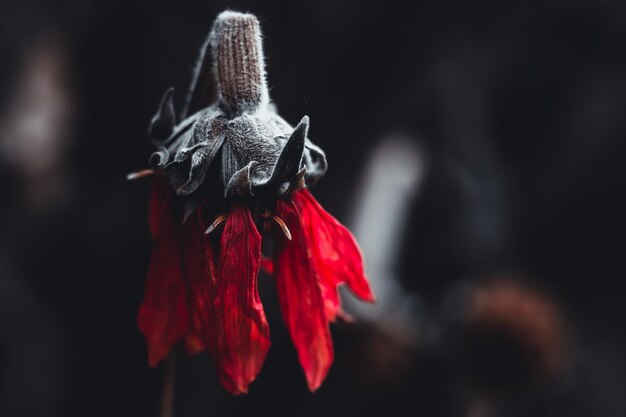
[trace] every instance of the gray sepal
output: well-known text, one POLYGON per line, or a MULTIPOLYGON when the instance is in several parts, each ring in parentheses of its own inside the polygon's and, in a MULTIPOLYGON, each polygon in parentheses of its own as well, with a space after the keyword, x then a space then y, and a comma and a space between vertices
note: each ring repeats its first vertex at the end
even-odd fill
POLYGON ((240 170, 240 166, 233 152, 231 144, 229 140, 226 140, 222 147, 222 167, 221 165, 222 172, 222 178, 225 196, 227 193, 228 187, 231 179, 236 172, 240 170))
POLYGON ((224 142, 225 139, 223 134, 218 136, 212 141, 210 143, 196 149, 191 156, 191 164, 189 170, 188 180, 176 190, 178 194, 187 195, 195 191, 203 182, 209 167, 212 161, 224 142))
POLYGON ((185 199, 184 207, 183 212, 183 225, 187 221, 190 216, 196 211, 200 204, 202 200, 203 196, 199 193, 195 193, 185 199))
POLYGON ((168 150, 164 147, 156 151, 150 156, 149 161, 150 165, 156 168, 161 168, 165 166, 168 162, 169 156, 170 156, 168 150))
POLYGON ((305 164, 307 167, 307 172, 305 178, 308 185, 313 185, 326 173, 328 166, 325 154, 321 148, 314 144, 307 138, 305 145, 305 150, 303 159, 305 164))
POLYGON ((231 177, 225 190, 225 197, 248 197, 253 195, 251 175, 251 169, 258 163, 255 161, 251 161, 250 163, 238 171, 231 177))
POLYGON ((280 155, 274 167, 271 177, 267 183, 274 184, 289 180, 299 173, 301 167, 306 137, 308 132, 309 120, 308 116, 304 116, 293 132, 282 150, 280 155))
POLYGON ((212 60, 210 50, 210 38, 207 38, 201 48, 199 57, 194 70, 190 87, 185 105, 181 114, 183 118, 209 106, 212 104, 214 93, 212 69, 212 60))
POLYGON ((171 86, 164 94, 162 98, 157 112, 152 119, 148 130, 148 134, 151 140, 156 143, 162 143, 168 139, 173 132, 176 124, 176 119, 173 101, 173 96, 174 90, 171 86))

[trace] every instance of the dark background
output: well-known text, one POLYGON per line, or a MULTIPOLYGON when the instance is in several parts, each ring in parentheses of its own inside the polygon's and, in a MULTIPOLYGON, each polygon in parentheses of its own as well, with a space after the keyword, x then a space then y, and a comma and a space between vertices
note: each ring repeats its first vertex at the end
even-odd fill
POLYGON ((313 192, 330 212, 348 223, 371 151, 394 131, 414 139, 428 162, 423 184, 413 201, 393 270, 408 292, 422 300, 419 321, 427 323, 429 337, 407 344, 367 321, 333 327, 337 355, 334 367, 319 392, 309 395, 292 347, 280 322, 270 284, 261 288, 272 330, 272 349, 263 370, 248 396, 233 397, 220 387, 208 359, 176 353, 176 417, 219 415, 313 415, 622 416, 626 414, 626 342, 622 328, 626 247, 624 152, 626 148, 626 5, 622 0, 502 1, 463 2, 333 1, 63 1, 1 0, 0 17, 0 416, 157 416, 164 368, 150 369, 135 317, 141 299, 151 245, 146 227, 149 182, 126 183, 125 173, 145 167, 151 147, 144 132, 165 88, 175 86, 180 109, 200 47, 216 15, 226 7, 256 13, 262 23, 271 95, 284 118, 294 124, 306 113, 311 117, 311 138, 326 151, 331 169, 313 192), (473 332, 467 319, 449 319, 459 292, 511 274, 562 312, 566 337, 561 370, 526 374, 536 360, 524 354, 526 337, 500 338, 507 330, 473 332))

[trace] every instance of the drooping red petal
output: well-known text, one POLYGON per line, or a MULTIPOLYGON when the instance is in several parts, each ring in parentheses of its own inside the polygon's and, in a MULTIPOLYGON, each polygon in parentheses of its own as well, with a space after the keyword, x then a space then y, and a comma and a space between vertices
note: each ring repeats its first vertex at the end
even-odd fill
POLYGON ((215 267, 213 251, 207 237, 203 233, 198 214, 190 217, 184 225, 181 237, 181 245, 183 252, 183 260, 181 267, 187 290, 187 300, 189 305, 190 321, 190 330, 185 341, 187 352, 198 352, 210 348, 215 344, 210 341, 214 339, 214 314, 212 305, 215 291, 215 267))
POLYGON ((277 214, 284 220, 292 235, 292 241, 283 240, 279 242, 276 251, 275 272, 277 289, 283 318, 298 353, 300 363, 304 371, 310 390, 315 391, 324 380, 333 361, 334 355, 328 320, 326 316, 318 275, 309 250, 309 243, 297 208, 293 203, 284 201, 277 201, 277 214))
POLYGON ((340 305, 337 286, 344 283, 362 300, 368 302, 374 302, 374 296, 367 281, 363 267, 362 256, 357 244, 349 230, 342 225, 331 215, 322 208, 308 190, 304 189, 293 194, 293 199, 301 214, 303 226, 307 235, 314 264, 319 275, 328 318, 333 321, 340 312, 340 305))
POLYGON ((184 256, 182 266, 184 278, 187 285, 190 316, 190 330, 185 339, 185 344, 188 352, 194 353, 205 350, 209 350, 217 369, 222 385, 233 394, 238 394, 242 392, 230 376, 225 373, 221 366, 221 358, 220 327, 224 324, 219 315, 215 302, 217 291, 217 270, 215 262, 214 249, 211 243, 210 237, 204 234, 206 227, 201 220, 200 213, 190 217, 184 225, 184 232, 181 239, 184 256))
POLYGON ((144 298, 139 310, 137 320, 139 329, 144 335, 148 347, 149 363, 154 366, 168 355, 172 345, 181 340, 188 331, 188 312, 185 298, 186 294, 180 270, 180 249, 178 243, 178 226, 171 209, 172 191, 155 181, 152 200, 159 202, 151 204, 150 224, 155 240, 146 283, 144 298))
POLYGON ((239 391, 247 392, 248 386, 256 377, 262 366, 270 346, 269 329, 257 289, 257 282, 261 258, 261 236, 258 232, 247 205, 233 204, 226 220, 220 243, 220 251, 217 275, 217 296, 215 300, 218 317, 221 321, 218 330, 219 355, 218 366, 232 380, 239 391))

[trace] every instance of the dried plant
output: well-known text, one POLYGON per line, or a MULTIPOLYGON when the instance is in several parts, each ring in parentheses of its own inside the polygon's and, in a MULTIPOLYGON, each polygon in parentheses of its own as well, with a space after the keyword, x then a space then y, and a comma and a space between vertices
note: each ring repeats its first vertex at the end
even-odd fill
POLYGON ((307 189, 326 172, 327 164, 323 151, 308 139, 309 119, 305 115, 295 129, 277 114, 269 100, 259 24, 253 15, 226 11, 218 16, 201 56, 181 123, 176 122, 172 88, 166 92, 150 125, 149 134, 157 149, 151 157, 153 169, 131 174, 130 179, 154 174, 150 226, 155 245, 148 274, 145 297, 138 316, 139 327, 146 337, 150 363, 155 365, 167 356, 173 343, 184 342, 189 352, 208 351, 212 355, 223 385, 234 394, 245 392, 260 370, 270 346, 269 329, 257 290, 257 278, 261 265, 275 275, 282 315, 294 343, 310 389, 315 391, 325 378, 333 359, 333 348, 328 324, 341 314, 337 286, 345 283, 364 301, 373 302, 373 295, 365 278, 360 252, 350 232, 320 206, 307 189), (275 241, 274 260, 261 259, 261 242, 265 238, 275 241), (212 71, 218 91, 218 102, 211 104, 205 93, 212 71), (207 48, 214 60, 209 64, 207 48))

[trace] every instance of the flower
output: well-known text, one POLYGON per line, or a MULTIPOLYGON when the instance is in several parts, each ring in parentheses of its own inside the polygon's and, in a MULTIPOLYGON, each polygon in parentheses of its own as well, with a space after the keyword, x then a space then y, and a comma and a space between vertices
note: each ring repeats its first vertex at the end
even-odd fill
POLYGON ((253 15, 226 11, 218 16, 203 51, 211 48, 213 63, 206 52, 201 55, 184 114, 192 114, 176 125, 172 88, 166 92, 149 129, 150 138, 157 147, 150 160, 154 169, 130 175, 131 179, 154 173, 149 220, 154 246, 147 278, 145 296, 138 313, 138 325, 147 342, 149 361, 153 367, 166 357, 174 344, 182 342, 190 353, 208 351, 213 359, 223 386, 234 394, 245 393, 260 371, 270 345, 269 328, 257 289, 257 279, 261 266, 274 274, 283 318, 294 344, 310 390, 317 390, 334 360, 329 324, 342 315, 337 288, 344 283, 362 300, 373 303, 374 298, 364 274, 360 251, 350 232, 322 208, 307 189, 325 173, 327 166, 324 152, 307 138, 309 121, 306 115, 294 129, 277 114, 269 100, 258 20, 253 15), (215 104, 207 102, 206 89, 210 81, 211 67, 217 84, 218 98, 215 104), (261 246, 263 238, 275 241, 273 260, 263 257, 261 246))

